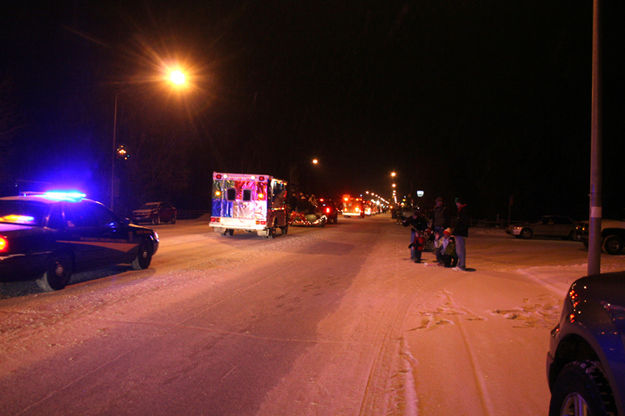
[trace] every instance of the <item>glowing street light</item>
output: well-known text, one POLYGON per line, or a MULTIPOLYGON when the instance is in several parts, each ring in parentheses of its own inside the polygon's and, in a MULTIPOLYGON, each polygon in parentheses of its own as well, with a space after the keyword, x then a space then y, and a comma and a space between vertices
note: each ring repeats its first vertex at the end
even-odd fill
POLYGON ((397 176, 397 173, 394 171, 392 171, 390 175, 393 179, 394 178, 397 176))
MULTIPOLYGON (((118 101, 119 91, 116 91, 114 98, 114 106, 113 129, 112 145, 111 166, 110 203, 110 209, 114 211, 115 195, 115 158, 117 157, 126 160, 130 157, 126 150, 122 145, 118 150, 117 143, 117 125, 118 101)), ((170 85, 176 89, 182 89, 188 86, 187 76, 183 70, 178 67, 175 68, 165 69, 166 75, 166 80, 170 85)))
POLYGON ((392 188, 396 188, 396 183, 393 183, 392 186, 392 188))
POLYGON ((178 69, 174 69, 169 72, 168 78, 169 82, 175 86, 180 87, 184 87, 187 83, 187 78, 185 74, 182 70, 178 69))
POLYGON ((313 158, 312 160, 312 164, 314 165, 318 165, 319 164, 319 160, 317 158, 313 158))

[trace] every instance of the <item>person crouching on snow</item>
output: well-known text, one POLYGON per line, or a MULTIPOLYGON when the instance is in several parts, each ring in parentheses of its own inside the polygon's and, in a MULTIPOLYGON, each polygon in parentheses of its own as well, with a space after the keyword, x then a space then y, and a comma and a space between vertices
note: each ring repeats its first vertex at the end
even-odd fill
POLYGON ((415 254, 414 261, 416 264, 421 262, 422 255, 425 245, 425 239, 423 231, 419 231, 417 230, 414 235, 414 239, 409 246, 411 249, 411 254, 413 250, 415 254))
POLYGON ((443 232, 442 236, 435 242, 436 253, 436 257, 439 265, 447 267, 455 267, 457 263, 457 256, 455 248, 455 240, 453 236, 451 236, 451 228, 446 228, 443 232))

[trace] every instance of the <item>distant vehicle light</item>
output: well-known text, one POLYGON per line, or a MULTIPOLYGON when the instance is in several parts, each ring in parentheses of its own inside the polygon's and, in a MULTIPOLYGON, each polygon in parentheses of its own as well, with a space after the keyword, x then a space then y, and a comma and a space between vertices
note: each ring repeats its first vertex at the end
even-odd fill
POLYGON ((1 236, 0 237, 0 252, 7 252, 8 250, 8 242, 6 238, 1 236))
POLYGON ((331 209, 328 207, 326 207, 325 211, 328 215, 330 213, 331 209))

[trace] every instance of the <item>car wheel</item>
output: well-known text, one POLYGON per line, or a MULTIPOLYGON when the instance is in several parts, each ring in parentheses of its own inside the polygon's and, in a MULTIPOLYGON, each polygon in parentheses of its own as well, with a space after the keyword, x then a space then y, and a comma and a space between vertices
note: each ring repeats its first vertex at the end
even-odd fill
POLYGON ((170 218, 170 223, 173 224, 177 223, 176 222, 176 215, 172 215, 171 220, 170 218))
POLYGON ((160 223, 160 216, 158 215, 154 215, 152 218, 152 225, 159 225, 160 223))
POLYGON ((607 235, 603 240, 603 248, 606 253, 614 255, 622 252, 624 247, 624 243, 623 239, 619 236, 615 235, 607 235))
POLYGON ((549 410, 549 416, 605 415, 616 415, 616 408, 609 385, 598 362, 586 361, 576 361, 566 364, 559 374, 552 388, 552 393, 549 410))
POLYGON ((520 234, 521 238, 527 239, 531 239, 533 237, 533 233, 531 229, 529 228, 523 228, 520 234))
POLYGON ((134 270, 139 270, 148 268, 150 264, 152 256, 152 248, 151 243, 147 241, 143 241, 138 247, 138 251, 136 256, 132 262, 131 265, 134 270))
POLYGON ((574 230, 570 232, 567 238, 569 240, 575 241, 578 240, 576 231, 574 230))
POLYGON ((282 235, 286 235, 288 232, 288 227, 289 227, 287 223, 285 226, 279 228, 281 228, 282 235))
POLYGON ((47 269, 37 281, 38 286, 45 291, 61 290, 66 286, 70 279, 72 271, 72 259, 71 255, 64 253, 56 254, 50 259, 47 269))

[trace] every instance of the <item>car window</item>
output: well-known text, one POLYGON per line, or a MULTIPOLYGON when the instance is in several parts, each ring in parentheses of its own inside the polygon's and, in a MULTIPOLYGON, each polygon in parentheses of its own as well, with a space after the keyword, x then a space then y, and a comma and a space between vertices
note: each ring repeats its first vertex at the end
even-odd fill
POLYGON ((52 209, 48 221, 48 227, 51 228, 55 229, 59 229, 63 227, 63 223, 62 210, 60 205, 55 205, 52 209))
POLYGON ((98 227, 109 226, 115 223, 115 217, 108 209, 98 204, 93 203, 86 201, 78 203, 67 203, 65 211, 65 219, 69 228, 78 227, 98 227))

